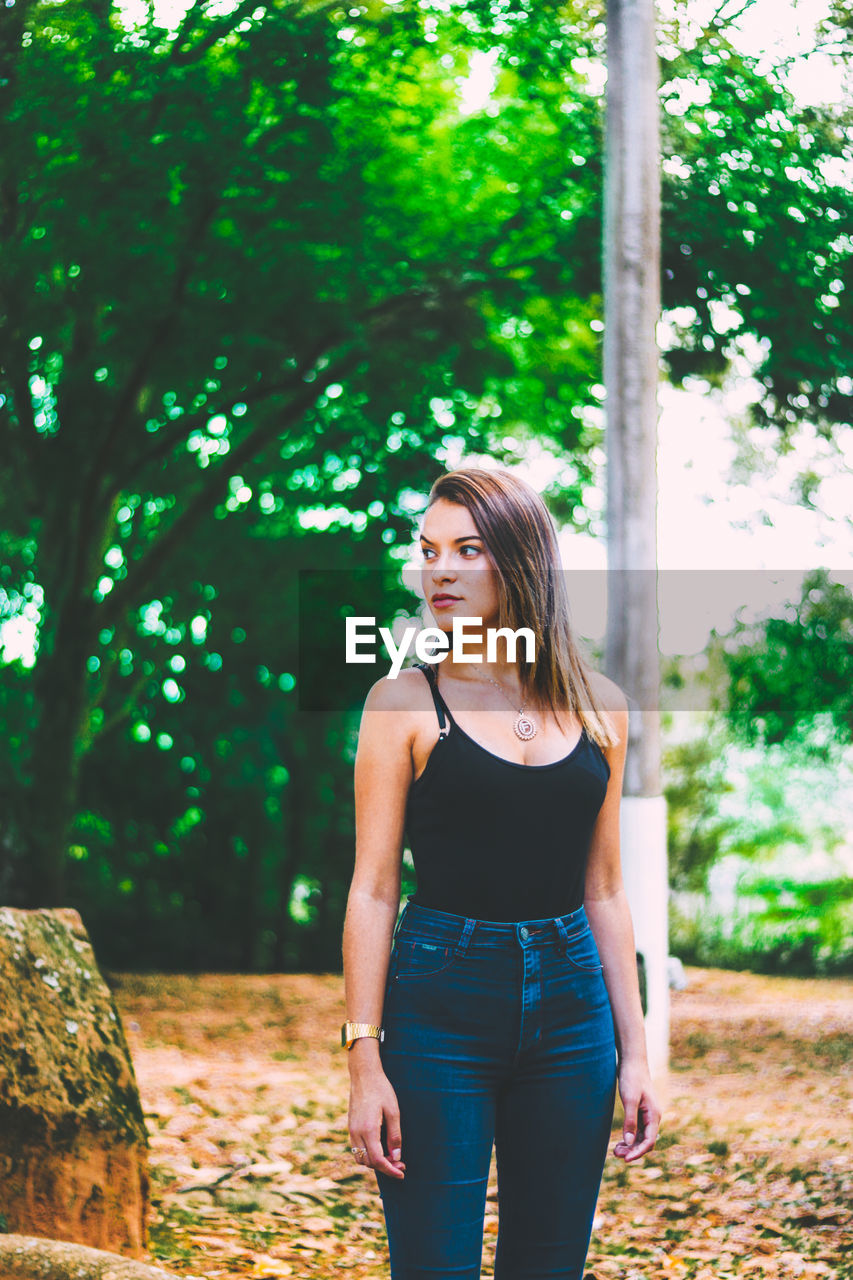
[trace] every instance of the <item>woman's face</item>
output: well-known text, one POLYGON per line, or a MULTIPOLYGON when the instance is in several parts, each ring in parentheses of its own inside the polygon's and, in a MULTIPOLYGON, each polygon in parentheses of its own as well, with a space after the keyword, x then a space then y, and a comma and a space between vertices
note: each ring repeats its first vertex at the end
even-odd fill
MULTIPOLYGON (((482 618, 483 628, 497 626, 499 607, 498 574, 467 507, 439 498, 427 510, 421 528, 420 543, 423 560, 422 589, 437 628, 449 633, 452 629, 454 617, 482 618), (455 599, 441 599, 442 594, 455 599)), ((466 635, 474 636, 478 629, 476 623, 466 628, 466 635)))

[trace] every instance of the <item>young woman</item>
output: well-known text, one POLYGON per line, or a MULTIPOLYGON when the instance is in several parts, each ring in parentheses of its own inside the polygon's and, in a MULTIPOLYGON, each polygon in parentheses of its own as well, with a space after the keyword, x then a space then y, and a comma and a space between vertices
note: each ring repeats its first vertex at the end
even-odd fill
POLYGON ((450 636, 454 616, 478 619, 466 625, 466 652, 475 662, 456 661, 452 652, 374 683, 365 701, 355 765, 356 855, 342 939, 347 1020, 342 1030, 350 1069, 349 1134, 354 1158, 375 1171, 386 1222, 392 1280, 479 1280, 486 1193, 493 1143, 496 1151, 499 1215, 494 1280, 581 1280, 619 1085, 626 1119, 613 1154, 631 1164, 654 1147, 661 1115, 649 1076, 632 922, 621 878, 618 821, 627 736, 627 700, 616 685, 585 667, 572 638, 554 524, 537 492, 510 472, 461 467, 440 477, 432 487, 421 531, 423 591, 438 628, 450 636), (489 656, 487 631, 499 627, 533 629, 536 660, 527 662, 522 641, 515 661, 501 642, 489 656), (408 837, 418 883, 398 921, 404 831, 408 837))

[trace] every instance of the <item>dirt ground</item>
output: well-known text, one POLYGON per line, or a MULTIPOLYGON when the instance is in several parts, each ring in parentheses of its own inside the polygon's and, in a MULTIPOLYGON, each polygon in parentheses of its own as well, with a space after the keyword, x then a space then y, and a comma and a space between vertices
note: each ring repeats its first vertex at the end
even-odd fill
MULTIPOLYGON (((347 1148, 348 1073, 338 1031, 345 1015, 341 975, 227 975, 177 976, 114 974, 115 998, 127 1033, 150 1133, 153 1193, 150 1259, 197 1280, 229 1276, 323 1278, 345 1272, 355 1280, 388 1280, 384 1221, 373 1172, 356 1167, 347 1148)), ((843 979, 793 979, 688 967, 688 988, 672 994, 671 1060, 663 1124, 657 1148, 635 1167, 608 1156, 587 1265, 586 1278, 723 1280, 727 1277, 853 1277, 853 1169, 851 1165, 851 1046, 853 1042, 853 982, 843 979)), ((496 1174, 493 1156, 484 1238, 483 1280, 492 1276, 497 1223, 496 1174)), ((618 1103, 613 1141, 622 1125, 618 1103)))

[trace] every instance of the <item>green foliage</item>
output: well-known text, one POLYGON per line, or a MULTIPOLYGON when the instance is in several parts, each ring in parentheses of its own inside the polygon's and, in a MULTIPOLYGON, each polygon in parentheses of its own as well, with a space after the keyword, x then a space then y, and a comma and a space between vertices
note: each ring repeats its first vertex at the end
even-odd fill
POLYGON ((725 838, 737 828, 736 820, 720 814, 720 798, 734 786, 727 777, 719 725, 715 726, 699 736, 665 747, 662 758, 663 790, 667 806, 667 835, 669 878, 671 886, 678 889, 704 889, 708 869, 718 857, 725 838))
POLYGON ((825 734, 812 733, 783 745, 749 746, 718 711, 704 715, 697 735, 667 744, 662 755, 663 789, 667 805, 669 874, 673 890, 699 892, 706 890, 708 872, 721 858, 732 855, 752 860, 765 858, 788 848, 834 850, 842 840, 841 819, 833 803, 840 780, 848 774, 837 743, 827 745, 825 734))
MULTIPOLYGON (((387 565, 389 549, 412 534, 413 494, 425 494, 451 438, 511 459, 534 430, 576 458, 570 469, 577 496, 590 471, 584 453, 597 438, 581 413, 599 376, 598 292, 579 292, 574 279, 595 255, 597 184, 572 188, 578 227, 560 218, 564 151, 600 156, 598 105, 549 118, 506 97, 507 118, 459 116, 456 80, 473 46, 452 15, 377 7, 361 16, 292 4, 213 19, 194 6, 177 33, 158 27, 151 13, 139 29, 124 32, 109 7, 69 4, 15 6, 5 31, 8 70, 2 142, 5 190, 3 440, 4 551, 0 601, 10 616, 36 607, 39 658, 33 671, 7 665, 2 696, 15 750, 0 761, 10 893, 59 895, 64 848, 73 843, 75 890, 132 884, 127 909, 138 908, 139 878, 117 868, 151 850, 158 877, 166 874, 161 845, 189 854, 219 820, 223 903, 232 877, 226 830, 258 853, 257 910, 280 952, 294 859, 325 885, 330 938, 352 847, 351 818, 330 829, 330 796, 345 789, 352 754, 331 758, 353 725, 310 734, 292 719, 283 685, 298 669, 295 576, 305 563, 342 570, 387 565), (235 724, 243 713, 248 741, 261 748, 260 713, 294 735, 297 757, 315 757, 283 802, 264 788, 264 760, 280 760, 280 742, 243 757, 235 724), (117 844, 87 860, 83 833, 68 830, 74 811, 99 812, 102 805, 117 844), (232 787, 241 794, 228 821, 216 808, 232 787), (190 807, 205 814, 190 830, 180 818, 190 807)), ((195 911, 191 880, 165 885, 158 912, 195 911)))
POLYGON ((777 426, 785 449, 802 421, 811 421, 828 437, 834 423, 850 421, 853 362, 853 314, 848 288, 853 192, 838 161, 850 162, 850 105, 799 108, 775 69, 757 73, 757 61, 738 52, 736 35, 715 21, 693 38, 689 5, 669 28, 662 87, 664 178, 663 307, 687 307, 676 348, 665 353, 666 364, 676 382, 693 373, 718 381, 743 334, 758 339, 763 349, 756 375, 761 391, 752 413, 760 424, 777 426))
POLYGON ((718 916, 699 918, 686 915, 676 907, 670 912, 670 947, 685 963, 801 976, 853 973, 853 879, 845 878, 805 885, 793 880, 778 886, 770 882, 746 882, 740 887, 745 896, 760 895, 771 903, 767 908, 743 912, 731 923, 718 916))
MULTIPOLYGON (((600 443, 602 102, 588 74, 604 53, 603 6, 480 0, 451 5, 239 5, 217 16, 194 4, 174 31, 157 24, 153 9, 131 30, 108 3, 21 1, 7 7, 0 35, 0 184, 2 191, 0 426, 0 619, 36 626, 37 662, 0 665, 0 888, 6 901, 78 903, 108 962, 248 967, 338 965, 340 925, 353 856, 352 777, 357 705, 347 694, 334 715, 301 709, 297 574, 305 567, 343 572, 397 568, 423 497, 452 445, 512 463, 535 438, 567 458, 552 509, 582 527, 590 448, 600 443), (496 88, 482 110, 461 112, 459 80, 482 49, 495 49, 496 88), (301 878, 320 886, 302 925, 292 917, 293 885, 301 878)), ((824 314, 818 305, 846 251, 833 230, 850 209, 823 162, 847 153, 835 119, 784 108, 789 124, 774 143, 778 85, 705 35, 664 66, 666 102, 679 78, 726 107, 719 120, 698 107, 665 116, 666 175, 665 303, 696 310, 670 363, 676 377, 718 366, 728 350, 715 328, 713 301, 737 302, 746 329, 769 345, 763 414, 787 421, 788 406, 825 424, 841 416, 848 295, 824 314), (769 191, 759 217, 726 150, 753 148, 769 191), (809 225, 792 232, 782 195, 807 213, 809 225), (792 287, 809 342, 792 339, 792 287)), ((697 827, 685 797, 679 820, 685 877, 699 873, 715 840, 707 798, 697 827)), ((403 587, 382 596, 389 613, 412 602, 403 587)), ((701 764, 683 760, 689 791, 701 764)), ((328 631, 340 621, 329 601, 328 631)))
POLYGON ((787 606, 782 616, 771 617, 755 624, 738 623, 725 641, 722 656, 729 675, 727 716, 735 731, 748 742, 776 743, 812 740, 812 750, 830 758, 833 738, 849 742, 853 739, 853 594, 845 582, 834 581, 827 570, 819 569, 804 575, 800 600, 787 606), (829 722, 835 732, 825 742, 816 741, 810 731, 820 719, 829 722))
POLYGON ((828 760, 824 758, 825 734, 813 734, 781 744, 748 747, 719 714, 705 716, 701 732, 664 749, 664 791, 667 799, 670 878, 670 947, 684 962, 769 972, 814 973, 847 972, 853 969, 853 884, 836 852, 845 840, 848 819, 837 798, 849 788, 850 761, 834 742, 828 760))

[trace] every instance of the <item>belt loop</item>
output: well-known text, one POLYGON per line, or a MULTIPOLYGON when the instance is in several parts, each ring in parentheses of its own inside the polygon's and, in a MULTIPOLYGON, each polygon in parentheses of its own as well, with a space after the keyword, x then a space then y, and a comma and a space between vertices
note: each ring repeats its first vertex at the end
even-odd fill
POLYGON ((464 956, 466 952, 473 934, 476 923, 476 918, 466 917, 462 932, 458 941, 455 947, 455 954, 464 956))
POLYGON ((568 932, 561 916, 553 919, 559 935, 559 936, 564 946, 568 947, 568 932))
POLYGON ((559 917, 553 918, 553 922, 556 926, 559 935, 564 945, 569 946, 569 933, 565 921, 567 920, 573 925, 579 921, 583 922, 585 915, 585 911, 583 905, 569 913, 564 917, 559 917))

